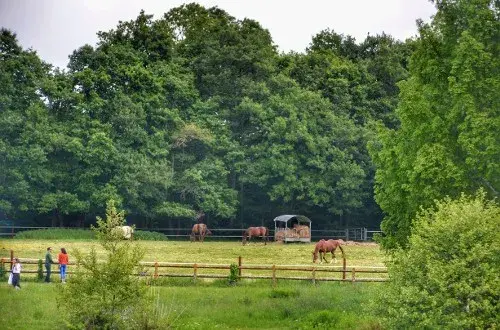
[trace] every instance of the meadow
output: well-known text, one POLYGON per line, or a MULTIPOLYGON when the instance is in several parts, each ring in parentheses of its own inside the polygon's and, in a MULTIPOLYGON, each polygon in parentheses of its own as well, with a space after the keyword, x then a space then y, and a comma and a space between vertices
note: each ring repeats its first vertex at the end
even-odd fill
MULTIPOLYGON (((375 329, 379 327, 377 318, 369 307, 383 283, 340 283, 324 282, 313 284, 307 281, 296 282, 280 280, 274 289, 270 280, 244 280, 235 285, 229 285, 227 280, 199 280, 195 282, 187 277, 158 280, 159 285, 151 287, 164 313, 168 313, 172 328, 185 329, 297 329, 324 328, 355 329, 375 329)), ((242 247, 241 242, 217 242, 208 240, 203 243, 193 243, 185 241, 135 241, 146 250, 145 261, 214 263, 223 264, 236 263, 238 256, 242 256, 245 264, 312 265, 311 252, 315 244, 283 244, 271 243, 266 246, 260 242, 253 242, 242 247)), ((0 315, 10 315, 2 321, 2 329, 38 329, 61 328, 57 310, 58 283, 48 284, 36 282, 34 274, 23 274, 22 279, 22 290, 13 290, 4 280, 0 287, 0 315)), ((27 240, 9 239, 0 241, 0 257, 8 257, 11 249, 20 258, 42 258, 48 246, 52 246, 56 252, 61 247, 65 247, 70 255, 77 249, 85 253, 94 247, 103 259, 104 254, 97 242, 90 240, 27 240)), ((344 247, 349 265, 370 266, 383 266, 383 254, 376 245, 349 245, 344 247)))

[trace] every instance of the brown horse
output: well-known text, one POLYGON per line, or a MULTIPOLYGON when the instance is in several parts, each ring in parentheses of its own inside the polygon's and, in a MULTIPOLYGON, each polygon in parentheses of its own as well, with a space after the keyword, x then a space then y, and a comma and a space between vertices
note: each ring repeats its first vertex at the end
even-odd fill
POLYGON ((330 263, 334 262, 334 260, 336 261, 335 251, 337 247, 340 248, 343 257, 345 257, 344 251, 341 245, 344 242, 341 240, 336 240, 330 239, 327 241, 323 239, 322 239, 317 243, 316 243, 314 252, 312 252, 313 256, 313 263, 317 262, 318 256, 318 251, 319 253, 320 259, 320 263, 324 262, 323 261, 323 259, 326 263, 327 261, 325 257, 326 253, 331 252, 332 256, 332 261, 331 259, 330 263))
POLYGON ((263 240, 266 246, 268 239, 269 231, 267 227, 250 227, 244 231, 242 238, 242 244, 245 245, 247 241, 251 240, 252 237, 262 237, 263 240))
POLYGON ((198 237, 198 241, 203 242, 206 235, 212 235, 211 231, 209 230, 205 224, 201 223, 196 223, 198 224, 193 225, 192 231, 190 237, 191 242, 196 241, 197 235, 198 237))

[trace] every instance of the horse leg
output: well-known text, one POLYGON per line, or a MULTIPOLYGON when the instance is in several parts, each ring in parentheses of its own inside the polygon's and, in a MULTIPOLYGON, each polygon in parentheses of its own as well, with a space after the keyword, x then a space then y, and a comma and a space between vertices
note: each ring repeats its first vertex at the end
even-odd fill
POLYGON ((320 264, 324 263, 323 262, 323 259, 326 263, 327 261, 325 257, 325 253, 321 251, 319 252, 320 256, 320 264))
POLYGON ((335 254, 335 250, 334 248, 331 252, 332 256, 332 258, 330 262, 331 263, 335 263, 337 262, 335 254))

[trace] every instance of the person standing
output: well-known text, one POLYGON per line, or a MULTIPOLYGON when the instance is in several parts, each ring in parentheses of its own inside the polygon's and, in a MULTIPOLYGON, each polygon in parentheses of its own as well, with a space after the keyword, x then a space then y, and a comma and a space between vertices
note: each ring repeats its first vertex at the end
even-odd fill
POLYGON ((58 259, 60 271, 61 281, 62 283, 66 283, 66 270, 69 259, 68 255, 65 249, 66 248, 61 248, 61 252, 58 255, 58 259))
POLYGON ((18 258, 14 258, 14 262, 12 268, 12 284, 15 289, 20 289, 20 278, 21 268, 22 268, 18 258))
POLYGON ((52 248, 48 246, 47 251, 45 258, 45 262, 46 274, 45 281, 46 283, 50 283, 51 269, 51 264, 55 263, 54 262, 51 254, 52 248))

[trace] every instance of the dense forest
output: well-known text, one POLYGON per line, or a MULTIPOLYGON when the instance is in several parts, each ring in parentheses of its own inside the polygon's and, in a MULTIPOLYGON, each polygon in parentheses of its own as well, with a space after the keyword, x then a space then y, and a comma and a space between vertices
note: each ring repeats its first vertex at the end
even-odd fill
POLYGON ((500 190, 499 159, 499 8, 495 1, 476 0, 472 1, 436 1, 438 12, 430 24, 419 23, 419 37, 401 42, 385 34, 367 37, 362 42, 327 28, 315 35, 304 53, 279 53, 267 29, 252 19, 238 20, 220 8, 206 8, 197 4, 181 5, 156 19, 142 11, 134 21, 119 22, 115 29, 98 33, 99 41, 96 46, 84 45, 70 54, 68 67, 62 71, 41 60, 35 51, 22 49, 12 31, 1 29, 0 39, 0 217, 19 223, 58 226, 86 226, 105 210, 106 201, 114 199, 126 210, 128 222, 143 227, 188 225, 202 209, 212 227, 241 227, 260 224, 272 225, 272 218, 281 214, 304 214, 311 218, 317 228, 339 228, 358 226, 377 228, 385 215, 383 229, 402 243, 408 233, 410 220, 421 205, 428 205, 436 198, 484 187, 493 196, 500 190))

